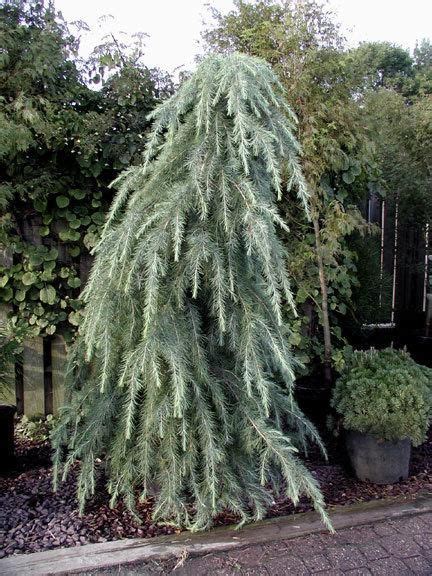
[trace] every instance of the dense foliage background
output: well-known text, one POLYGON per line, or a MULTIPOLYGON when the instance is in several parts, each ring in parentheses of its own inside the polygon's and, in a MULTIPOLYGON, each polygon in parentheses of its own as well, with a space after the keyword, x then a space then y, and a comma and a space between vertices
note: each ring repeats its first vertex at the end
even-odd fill
MULTIPOLYGON (((203 32, 204 52, 230 52, 237 50, 266 59, 272 66, 287 91, 288 101, 299 118, 298 136, 303 150, 303 168, 312 196, 310 222, 299 207, 282 199, 280 210, 291 232, 283 233, 290 248, 290 272, 300 316, 296 318, 288 305, 284 317, 293 329, 290 339, 307 373, 324 363, 328 379, 332 368, 341 368, 346 337, 356 324, 389 320, 391 300, 391 277, 380 273, 378 230, 367 222, 365 205, 370 196, 385 197, 390 213, 399 203, 399 219, 426 224, 431 218, 432 50, 429 40, 421 40, 412 54, 400 47, 385 42, 365 43, 354 49, 347 49, 334 16, 316 1, 237 0, 230 14, 212 13, 212 20, 203 32)), ((0 300, 10 306, 12 322, 32 335, 49 335, 57 331, 70 338, 81 321, 80 289, 87 276, 92 249, 97 241, 112 195, 109 184, 126 166, 139 162, 148 125, 147 114, 173 90, 173 82, 166 74, 145 66, 143 33, 128 44, 111 37, 97 47, 87 62, 79 57, 79 29, 72 33, 51 2, 13 1, 0 3, 0 186, 0 241, 4 249, 4 261, 0 271, 0 300)))
POLYGON ((400 205, 400 221, 421 216, 421 222, 430 221, 431 158, 430 154, 432 47, 427 39, 422 41, 411 56, 407 50, 385 42, 365 43, 354 49, 347 49, 335 18, 321 3, 307 0, 300 2, 261 0, 254 2, 236 0, 234 10, 225 15, 213 10, 213 21, 202 34, 207 51, 228 52, 238 50, 265 58, 276 70, 288 93, 288 98, 299 118, 299 139, 303 149, 303 167, 312 196, 312 222, 308 221, 285 200, 282 209, 290 229, 285 241, 290 249, 297 304, 304 314, 296 320, 287 316, 287 321, 298 326, 292 341, 309 367, 316 360, 341 368, 343 363, 342 349, 345 341, 341 326, 351 325, 351 329, 364 322, 381 322, 390 320, 391 284, 385 270, 380 279, 380 240, 376 234, 378 230, 367 223, 367 200, 372 196, 386 197, 388 210, 392 211, 397 200, 400 205))
POLYGON ((108 185, 119 172, 139 159, 148 125, 147 115, 161 98, 172 91, 171 81, 157 70, 150 70, 143 64, 140 41, 134 46, 125 47, 114 41, 99 46, 88 62, 78 61, 78 38, 72 34, 51 3, 30 2, 3 2, 0 8, 0 34, 2 50, 0 56, 0 205, 2 209, 0 224, 0 241, 5 250, 5 265, 0 268, 0 299, 13 307, 12 322, 29 327, 29 335, 51 335, 58 329, 69 337, 80 321, 80 288, 88 268, 87 258, 97 239, 112 197, 108 185), (101 86, 103 76, 108 77, 101 86))

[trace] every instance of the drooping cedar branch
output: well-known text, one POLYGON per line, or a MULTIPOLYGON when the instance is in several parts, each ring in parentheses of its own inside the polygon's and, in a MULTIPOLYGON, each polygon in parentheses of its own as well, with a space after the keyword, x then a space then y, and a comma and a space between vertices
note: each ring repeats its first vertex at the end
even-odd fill
POLYGON ((310 439, 320 442, 316 431, 300 411, 293 397, 294 362, 287 343, 288 328, 282 324, 281 305, 292 300, 284 250, 276 229, 285 226, 276 209, 276 200, 282 196, 282 170, 286 167, 290 175, 289 189, 295 188, 307 208, 307 192, 297 160, 298 145, 294 136, 295 119, 285 102, 282 88, 268 65, 261 60, 239 54, 207 58, 179 91, 152 114, 154 122, 143 164, 129 169, 114 183, 118 190, 96 253, 95 263, 84 295, 87 304, 84 325, 70 360, 68 401, 54 439, 56 472, 66 474, 73 461, 81 460, 79 495, 81 505, 94 491, 94 458, 104 457, 113 501, 122 496, 132 508, 137 488, 145 499, 150 487, 158 487, 154 515, 197 529, 208 527, 217 513, 226 508, 238 513, 242 521, 262 517, 272 497, 267 487, 282 488, 295 503, 301 494, 309 495, 327 523, 322 497, 316 483, 296 454, 310 439), (60 447, 68 445, 66 456, 60 447))

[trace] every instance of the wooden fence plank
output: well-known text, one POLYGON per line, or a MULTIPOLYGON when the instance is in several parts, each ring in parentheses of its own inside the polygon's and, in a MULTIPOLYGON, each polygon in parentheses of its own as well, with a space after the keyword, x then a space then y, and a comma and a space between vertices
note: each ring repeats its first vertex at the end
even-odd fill
POLYGON ((51 337, 44 337, 43 340, 43 369, 44 391, 44 412, 45 416, 52 414, 54 410, 53 393, 52 363, 52 341, 51 337))
POLYGON ((24 394, 25 414, 28 416, 43 416, 45 411, 44 404, 44 386, 43 363, 43 339, 38 337, 25 341, 23 355, 23 364, 24 368, 23 372, 24 386, 24 394))
POLYGON ((15 364, 15 392, 17 412, 18 415, 23 415, 25 407, 24 400, 24 386, 23 363, 23 355, 21 352, 16 359, 15 364))

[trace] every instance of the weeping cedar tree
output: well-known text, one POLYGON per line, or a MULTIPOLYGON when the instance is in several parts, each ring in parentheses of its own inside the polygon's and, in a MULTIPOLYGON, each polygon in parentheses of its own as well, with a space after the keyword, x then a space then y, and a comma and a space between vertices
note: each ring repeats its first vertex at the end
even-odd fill
POLYGON ((282 194, 282 182, 288 180, 288 189, 295 187, 306 208, 307 193, 297 159, 298 145, 293 134, 295 118, 285 102, 282 89, 270 67, 260 59, 236 54, 208 57, 179 91, 151 114, 154 123, 142 165, 130 168, 115 181, 118 191, 109 214, 84 297, 87 302, 84 323, 69 362, 67 403, 54 437, 56 478, 65 477, 73 462, 81 461, 78 491, 81 508, 95 490, 95 457, 104 458, 112 504, 121 496, 132 511, 138 492, 143 500, 157 488, 154 516, 197 530, 209 527, 215 515, 227 508, 239 515, 241 522, 261 518, 273 497, 271 491, 282 491, 297 504, 301 494, 308 495, 329 526, 320 489, 297 455, 312 440, 321 444, 317 432, 301 412, 293 398, 294 360, 287 346, 287 328, 283 326, 281 308, 285 301, 293 303, 286 267, 286 255, 277 235, 277 227, 285 227, 274 206, 282 194))

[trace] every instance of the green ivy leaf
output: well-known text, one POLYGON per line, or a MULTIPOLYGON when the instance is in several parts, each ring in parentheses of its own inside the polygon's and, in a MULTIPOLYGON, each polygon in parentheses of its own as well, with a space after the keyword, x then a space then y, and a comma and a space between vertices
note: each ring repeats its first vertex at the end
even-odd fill
POLYGON ((72 246, 74 247, 70 247, 68 251, 71 257, 77 257, 80 253, 80 247, 78 246, 72 246))
POLYGON ((60 208, 64 208, 68 206, 70 201, 69 202, 69 198, 63 195, 61 195, 56 197, 56 202, 58 207, 60 208))
POLYGON ((4 275, 0 276, 0 288, 4 288, 6 285, 8 281, 9 277, 7 275, 4 275))
POLYGON ((86 193, 84 190, 76 189, 72 190, 71 189, 70 193, 72 196, 78 200, 82 200, 85 197, 86 193))
POLYGON ((105 221, 105 217, 103 212, 94 212, 91 217, 94 223, 98 225, 103 225, 105 221))
POLYGON ((73 212, 69 210, 67 210, 65 216, 69 223, 75 220, 76 218, 76 214, 73 212))
POLYGON ((71 325, 75 326, 79 326, 81 322, 82 317, 82 313, 78 311, 79 312, 71 312, 68 317, 68 320, 71 325))
POLYGON ((45 312, 45 310, 43 306, 39 303, 38 303, 33 310, 34 313, 38 316, 42 316, 45 312))
POLYGON ((82 300, 78 299, 70 299, 69 302, 70 305, 73 310, 78 311, 82 308, 83 303, 82 300))
POLYGON ((361 171, 361 166, 359 161, 358 160, 354 160, 352 163, 350 170, 354 176, 356 176, 360 175, 361 171))
POLYGON ((90 167, 90 171, 92 175, 96 178, 99 176, 102 171, 103 167, 101 162, 97 162, 90 167))
POLYGON ((56 260, 58 257, 58 250, 55 248, 51 248, 45 257, 46 260, 56 260))
POLYGON ((24 290, 17 290, 15 294, 15 300, 18 302, 22 302, 25 300, 26 296, 26 291, 24 290))
POLYGON ((22 282, 25 286, 29 286, 33 284, 37 281, 37 275, 32 272, 27 272, 23 274, 22 278, 22 282))
POLYGON ((89 250, 95 246, 97 241, 97 238, 95 234, 91 232, 88 232, 84 237, 83 242, 86 248, 89 250))
POLYGON ((54 334, 56 330, 56 326, 54 325, 50 325, 46 327, 45 331, 48 335, 52 335, 54 334))
POLYGON ((32 267, 36 267, 42 264, 42 263, 44 259, 42 255, 40 254, 32 254, 29 259, 29 262, 32 267))
POLYGON ((81 225, 81 221, 80 219, 77 219, 70 221, 69 225, 70 227, 71 228, 75 230, 79 228, 81 225))
POLYGON ((54 287, 50 285, 47 285, 47 286, 41 289, 39 293, 40 300, 45 303, 51 305, 55 304, 56 296, 56 291, 54 287))
POLYGON ((56 262, 53 260, 49 260, 44 262, 44 270, 48 272, 52 272, 54 269, 56 265, 56 262))
POLYGON ((6 286, 6 287, 0 289, 0 301, 7 302, 11 300, 13 296, 13 291, 11 287, 10 286, 6 286))
POLYGON ((41 275, 41 280, 46 281, 52 281, 54 278, 54 276, 51 270, 44 270, 41 275))
POLYGON ((300 344, 301 340, 302 339, 300 334, 295 332, 292 332, 289 337, 288 339, 291 345, 296 346, 297 346, 300 344))
POLYGON ((309 295, 308 294, 308 293, 304 287, 300 287, 297 293, 296 298, 296 299, 298 303, 302 303, 306 301, 309 295))
POLYGON ((81 283, 81 282, 80 278, 76 277, 69 277, 67 281, 67 284, 72 288, 76 288, 80 287, 81 283))
POLYGON ((47 206, 47 202, 45 198, 38 198, 34 200, 34 205, 35 209, 39 212, 43 212, 45 211, 47 206))
POLYGON ((69 233, 69 240, 72 241, 77 241, 79 240, 81 236, 79 232, 78 231, 70 230, 69 233))
POLYGON ((355 175, 350 171, 346 171, 348 172, 343 172, 342 177, 343 181, 347 184, 351 184, 353 183, 355 179, 355 175))

